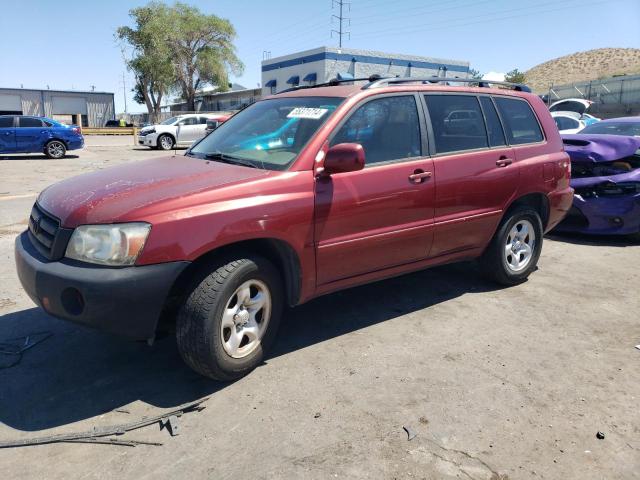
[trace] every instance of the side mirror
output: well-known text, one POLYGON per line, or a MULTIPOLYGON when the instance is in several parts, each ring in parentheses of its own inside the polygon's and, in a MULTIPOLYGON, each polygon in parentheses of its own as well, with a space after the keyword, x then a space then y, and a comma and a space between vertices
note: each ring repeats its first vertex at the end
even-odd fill
POLYGON ((331 147, 327 152, 324 161, 324 173, 328 175, 363 170, 365 163, 365 151, 361 144, 354 143, 342 143, 331 147))

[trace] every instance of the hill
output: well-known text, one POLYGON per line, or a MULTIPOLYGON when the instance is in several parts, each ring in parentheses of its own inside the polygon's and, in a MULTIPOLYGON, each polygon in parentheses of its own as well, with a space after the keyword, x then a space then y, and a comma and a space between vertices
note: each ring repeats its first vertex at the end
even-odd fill
POLYGON ((559 85, 587 80, 594 80, 620 74, 640 74, 640 49, 628 48, 602 48, 571 54, 551 60, 536 66, 525 72, 526 82, 535 91, 541 92, 546 90, 550 84, 559 85))

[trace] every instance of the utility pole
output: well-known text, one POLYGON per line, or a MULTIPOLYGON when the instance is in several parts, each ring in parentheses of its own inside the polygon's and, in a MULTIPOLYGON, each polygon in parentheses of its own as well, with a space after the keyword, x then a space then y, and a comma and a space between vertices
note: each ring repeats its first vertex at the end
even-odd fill
POLYGON ((332 0, 332 9, 337 5, 339 9, 339 15, 332 14, 332 17, 337 19, 339 23, 339 30, 331 30, 331 37, 335 32, 338 36, 339 42, 339 48, 342 48, 342 44, 343 36, 346 35, 350 38, 350 32, 345 32, 343 28, 343 24, 346 20, 348 22, 348 26, 350 26, 350 18, 344 17, 344 7, 347 6, 349 11, 351 3, 343 0, 332 0))
POLYGON ((127 94, 126 87, 125 74, 123 71, 122 75, 123 93, 125 115, 126 114, 128 113, 127 108, 127 94))

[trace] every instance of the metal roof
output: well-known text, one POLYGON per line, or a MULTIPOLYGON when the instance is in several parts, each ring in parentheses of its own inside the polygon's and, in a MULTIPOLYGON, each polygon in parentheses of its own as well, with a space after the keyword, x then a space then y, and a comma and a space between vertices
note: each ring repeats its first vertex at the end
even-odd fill
POLYGON ((114 95, 114 92, 96 91, 72 90, 66 90, 44 89, 23 88, 15 87, 16 88, 8 87, 0 87, 0 91, 17 91, 40 92, 65 93, 66 94, 93 94, 114 95))

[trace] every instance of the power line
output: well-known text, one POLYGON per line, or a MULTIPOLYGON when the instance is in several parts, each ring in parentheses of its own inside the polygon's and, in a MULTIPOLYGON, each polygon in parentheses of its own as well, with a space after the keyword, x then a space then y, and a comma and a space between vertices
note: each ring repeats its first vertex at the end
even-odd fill
MULTIPOLYGON (((405 25, 401 27, 394 27, 382 29, 376 29, 375 31, 365 32, 361 35, 357 35, 357 39, 380 35, 382 33, 399 33, 404 34, 430 31, 447 28, 452 28, 470 25, 493 22, 508 19, 532 15, 537 12, 553 12, 586 5, 581 3, 568 5, 552 9, 540 9, 540 7, 558 5, 556 0, 526 7, 522 7, 515 9, 511 9, 479 15, 463 17, 418 25, 405 25), (503 17, 496 17, 496 15, 502 15, 514 12, 521 12, 526 9, 534 8, 539 10, 503 17), (478 20, 466 23, 456 23, 463 21, 481 18, 483 17, 491 17, 483 20, 478 20)), ((605 3, 605 1, 599 1, 595 3, 589 3, 589 5, 595 5, 605 3)), ((608 0, 612 2, 617 0, 608 0)))
POLYGON ((339 48, 342 48, 342 40, 344 35, 348 35, 350 40, 350 32, 343 31, 343 22, 348 21, 350 27, 350 18, 344 17, 343 12, 344 6, 348 7, 350 12, 350 7, 351 3, 343 0, 332 0, 332 9, 337 5, 339 9, 339 15, 332 14, 332 20, 334 18, 338 19, 339 25, 339 30, 331 29, 331 34, 336 33, 339 38, 339 48))

